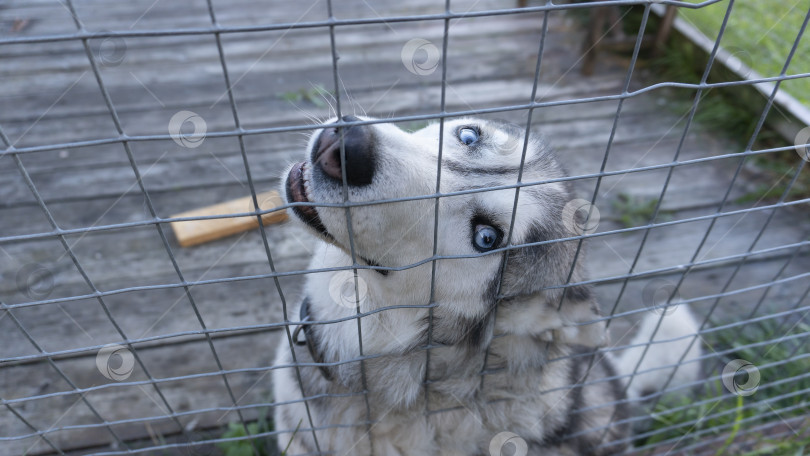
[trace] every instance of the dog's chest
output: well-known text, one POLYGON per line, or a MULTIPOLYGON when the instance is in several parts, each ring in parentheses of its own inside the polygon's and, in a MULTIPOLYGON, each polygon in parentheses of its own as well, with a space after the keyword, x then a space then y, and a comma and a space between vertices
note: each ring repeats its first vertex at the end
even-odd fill
MULTIPOLYGON (((420 393, 427 391, 427 396, 420 394, 412 405, 404 409, 377 409, 374 413, 389 415, 382 420, 386 423, 393 441, 407 439, 409 435, 421 435, 435 447, 421 454, 478 454, 481 448, 487 448, 492 438, 505 430, 519 435, 528 442, 539 445, 551 434, 565 425, 572 402, 566 393, 567 375, 563 372, 565 368, 561 365, 562 370, 546 373, 536 370, 530 370, 520 373, 506 371, 494 372, 488 369, 484 371, 483 382, 479 371, 470 376, 430 380, 427 385, 420 384, 420 393)), ((418 445, 416 441, 408 445, 418 445)))
MULTIPOLYGON (((409 364, 400 357, 389 362, 369 363, 369 381, 379 393, 374 395, 375 413, 391 426, 392 433, 428 432, 440 446, 450 448, 467 445, 471 448, 484 448, 496 433, 506 430, 518 433, 527 440, 541 442, 546 435, 564 424, 571 401, 565 392, 569 379, 568 361, 558 361, 550 367, 542 364, 528 366, 525 360, 506 359, 506 355, 521 353, 527 346, 516 352, 515 347, 502 351, 504 345, 494 343, 485 367, 483 352, 472 353, 453 347, 432 348, 429 363, 423 350, 409 364), (430 426, 423 429, 425 415, 430 426), (393 371, 391 366, 398 366, 400 371, 393 371)), ((535 349, 542 354, 543 347, 535 344, 535 349)), ((557 352, 552 348, 548 353, 553 355, 557 352)))

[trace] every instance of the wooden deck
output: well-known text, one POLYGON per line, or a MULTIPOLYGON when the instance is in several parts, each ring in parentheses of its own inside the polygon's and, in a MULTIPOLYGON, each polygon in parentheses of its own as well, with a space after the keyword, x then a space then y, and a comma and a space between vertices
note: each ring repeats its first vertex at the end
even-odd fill
MULTIPOLYGON (((100 72, 127 135, 166 134, 170 117, 181 109, 197 112, 206 122, 209 133, 235 128, 213 36, 191 36, 128 38, 111 42, 89 41, 103 64, 100 72)), ((80 41, 0 45, 0 126, 17 148, 113 137, 117 134, 80 41)), ((308 124, 308 115, 326 116, 329 109, 306 98, 290 102, 290 93, 310 92, 314 86, 333 87, 328 28, 301 30, 224 34, 222 44, 242 127, 259 128, 308 124)), ((529 101, 543 15, 524 14, 451 21, 448 51, 447 111, 481 109, 529 101)), ((374 116, 427 114, 439 111, 441 71, 422 77, 406 71, 399 57, 403 44, 414 37, 442 45, 442 20, 336 27, 344 114, 361 108, 374 116)), ((150 217, 122 145, 111 144, 22 154, 22 162, 59 227, 67 229, 140 221, 150 217)), ((131 147, 146 188, 160 217, 250 194, 237 138, 208 138, 198 148, 186 149, 170 141, 132 142, 131 147)), ((201 327, 181 287, 116 293, 102 300, 128 339, 139 339, 179 333, 184 335, 139 343, 136 350, 153 379, 218 372, 210 346, 198 332, 201 327)), ((97 299, 84 299, 0 312, 0 360, 123 341, 97 299), (26 338, 13 320, 18 320, 40 348, 26 338)), ((154 225, 64 236, 96 290, 105 291, 180 281, 154 225)), ((606 170, 618 170, 671 162, 678 145, 692 92, 657 90, 625 101, 606 170)), ((36 300, 85 295, 92 292, 57 238, 0 243, 0 301, 10 305, 36 300), (18 282, 27 264, 42 264, 52 277, 35 286, 44 294, 31 296, 18 282)), ((621 94, 627 62, 603 55, 592 78, 579 75, 581 24, 571 17, 555 12, 551 17, 538 94, 543 101, 621 94)), ((619 102, 611 101, 539 108, 533 117, 572 174, 599 172, 619 102)), ((204 2, 77 0, 77 13, 89 31, 209 27, 211 22, 204 2)), ((281 321, 281 301, 272 279, 197 285, 190 292, 207 328, 216 329, 281 321)), ((102 376, 95 366, 96 349, 54 357, 55 361, 0 361, 0 401, 74 390, 57 372, 54 365, 79 389, 117 383, 102 376)), ((170 247, 186 280, 197 281, 271 272, 258 230, 198 247, 181 249, 169 233, 170 247)), ((224 332, 213 335, 213 344, 225 369, 253 369, 227 376, 240 405, 271 403, 268 371, 254 368, 271 366, 278 331, 224 332)), ((671 220, 714 214, 726 190, 739 160, 731 159, 677 167, 662 205, 671 220)), ((49 224, 11 157, 0 156, 0 237, 52 231, 49 224)), ((67 10, 55 0, 0 0, 0 38, 71 33, 76 30, 67 10)), ((226 26, 325 20, 325 1, 280 1, 215 1, 218 22, 226 26)), ((301 154, 305 139, 299 132, 245 136, 245 144, 257 192, 277 188, 283 167, 301 154)), ((653 229, 635 271, 640 272, 688 263, 710 222, 700 221, 653 229)), ((90 391, 84 396, 107 422, 168 414, 151 385, 112 386, 90 391)), ((698 258, 705 261, 748 251, 771 212, 761 211, 720 218, 698 258)), ((597 202, 601 215, 600 232, 621 228, 613 202, 623 194, 644 199, 660 195, 666 169, 604 178, 597 202)), ((11 404, 15 411, 40 430, 100 422, 76 394, 11 404)), ((158 386, 175 412, 232 406, 221 375, 163 381, 158 386)), ((587 262, 594 278, 627 274, 643 232, 597 237, 587 242, 587 262)), ((288 224, 266 228, 275 267, 281 271, 304 270, 313 240, 288 224)), ((441 13, 441 1, 371 2, 335 1, 337 18, 441 13)), ((754 248, 763 249, 806 240, 810 222, 799 210, 779 210, 754 248)), ((793 251, 782 249, 751 258, 736 275, 731 290, 769 282, 793 251)), ((697 124, 686 139, 680 161, 741 151, 738 144, 697 124)), ((694 270, 683 284, 681 296, 692 298, 719 292, 737 263, 729 260, 694 270)), ((65 450, 109 449, 110 434, 102 427, 55 431, 47 436, 65 450)), ((179 433, 173 420, 157 419, 148 423, 118 424, 113 429, 124 439, 154 439, 179 433)), ((723 298, 714 319, 733 322, 759 299, 763 289, 723 298)), ((773 288, 762 312, 791 308, 804 290, 807 281, 791 281, 773 288)), ((180 417, 180 422, 191 431, 221 428, 236 414, 219 411, 180 417)), ((50 448, 37 438, 0 442, 0 454, 47 454, 50 448)), ((28 435, 33 431, 5 407, 0 407, 0 436, 28 435)), ((631 280, 617 311, 640 308, 647 279, 631 280)), ((728 209, 745 208, 732 202, 751 190, 753 178, 746 171, 733 188, 728 209)), ((504 5, 493 1, 454 0, 454 11, 483 10, 504 5)), ((613 306, 621 281, 597 286, 604 310, 613 306)), ((280 280, 287 302, 300 298, 300 277, 280 280)), ((810 270, 810 258, 803 252, 780 276, 786 277, 810 270)), ((633 76, 631 90, 651 83, 647 70, 639 66, 633 76)), ((590 198, 595 179, 575 183, 581 197, 590 198)), ((525 123, 525 111, 490 116, 525 123)), ((128 381, 149 380, 138 364, 128 381)), ((676 283, 683 271, 674 271, 657 278, 676 283)), ((711 300, 694 303, 697 313, 708 310, 711 300)), ((617 320, 614 329, 624 329, 634 317, 617 320)), ((247 418, 257 417, 260 408, 245 409, 247 418)))

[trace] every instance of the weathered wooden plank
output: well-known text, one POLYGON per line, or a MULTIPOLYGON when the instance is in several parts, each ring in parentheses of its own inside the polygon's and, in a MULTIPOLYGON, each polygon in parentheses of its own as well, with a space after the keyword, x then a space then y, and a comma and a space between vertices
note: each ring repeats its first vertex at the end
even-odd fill
MULTIPOLYGON (((170 223, 175 237, 181 247, 190 247, 238 234, 245 231, 258 228, 261 220, 262 226, 265 226, 287 220, 287 211, 277 211, 264 214, 259 217, 244 216, 240 217, 202 220, 178 221, 170 223)), ((175 218, 213 216, 230 213, 237 213, 245 211, 245 208, 256 210, 268 210, 282 206, 284 202, 278 191, 267 191, 269 192, 258 193, 255 198, 251 195, 175 214, 175 218)))
MULTIPOLYGON (((149 219, 149 212, 140 191, 131 178, 130 188, 121 188, 126 194, 105 192, 72 199, 56 198, 47 204, 60 227, 75 228, 131 222, 149 219)), ((161 180, 146 181, 153 204, 158 214, 163 217, 197 206, 217 203, 223 199, 239 197, 249 193, 249 188, 221 170, 217 179, 202 180, 198 183, 188 180, 177 188, 171 184, 172 178, 181 179, 172 171, 161 180)), ((696 207, 717 207, 734 168, 727 166, 723 168, 704 164, 675 168, 663 207, 667 211, 680 210, 696 207)), ((620 194, 626 194, 638 199, 643 203, 659 196, 667 170, 604 177, 602 190, 597 203, 605 214, 620 194)), ((9 235, 51 231, 39 207, 31 204, 1 210, 0 234, 9 235)), ((600 160, 600 148, 559 150, 572 174, 592 173, 600 160)), ((631 147, 622 147, 623 156, 627 156, 627 167, 637 162, 633 157, 642 156, 648 149, 646 143, 631 147)), ((574 182, 579 197, 590 198, 595 178, 574 182)), ((280 185, 276 177, 263 177, 254 181, 258 191, 273 189, 280 185)), ((276 176, 280 173, 277 165, 259 163, 253 169, 264 176, 276 176)), ((132 230, 111 232, 125 238, 132 236, 132 230)), ((739 187, 732 195, 732 201, 744 191, 739 187)), ((51 176, 47 174, 36 179, 47 180, 51 176)), ((299 153, 288 157, 290 161, 299 157, 299 153)), ((668 145, 676 147, 673 139, 668 145)))
MULTIPOLYGON (((177 4, 139 0, 131 4, 121 5, 95 1, 76 2, 77 12, 89 30, 166 29, 211 26, 208 11, 204 3, 193 3, 180 8, 177 4)), ((253 1, 236 1, 232 2, 213 2, 219 24, 228 26, 284 23, 325 20, 326 16, 323 6, 314 1, 285 4, 283 8, 276 8, 253 1)), ((56 2, 48 1, 43 3, 31 2, 8 2, 8 8, 16 18, 26 18, 32 21, 20 34, 43 35, 75 32, 75 28, 66 9, 56 2)), ((414 14, 434 14, 443 12, 443 5, 424 0, 398 4, 384 2, 376 2, 373 7, 361 1, 345 1, 335 6, 335 15, 340 18, 376 18, 380 16, 414 14)), ((458 0, 453 5, 459 12, 503 7, 503 3, 492 1, 473 2, 466 0, 458 0)))
MULTIPOLYGON (((268 54, 271 49, 273 55, 294 55, 310 57, 323 47, 323 39, 329 39, 323 28, 304 28, 264 31, 255 31, 223 34, 223 41, 232 48, 225 54, 234 57, 268 54), (301 41, 300 47, 288 45, 290 36, 301 41), (278 40, 282 44, 271 46, 278 40)), ((412 22, 343 26, 336 29, 337 47, 342 51, 350 51, 360 46, 367 46, 372 53, 378 52, 381 47, 396 45, 400 47, 412 37, 420 36, 426 39, 442 41, 443 26, 439 20, 429 25, 412 22), (376 40, 372 40, 357 31, 380 33, 376 40)), ((189 53, 184 59, 188 62, 197 60, 200 56, 204 60, 210 59, 210 50, 216 55, 216 47, 211 48, 213 34, 193 35, 173 35, 157 37, 120 37, 111 38, 120 43, 125 43, 127 56, 122 62, 115 60, 115 64, 146 63, 151 67, 160 62, 176 63, 181 61, 181 57, 173 56, 164 49, 152 49, 159 40, 171 49, 176 46, 188 47, 189 53), (142 53, 145 49, 155 51, 156 61, 148 62, 142 53)), ((41 71, 54 70, 68 71, 86 65, 87 58, 75 50, 83 48, 69 45, 82 42, 78 39, 47 43, 6 45, 0 54, 7 58, 13 57, 34 62, 32 68, 3 68, 3 74, 29 74, 35 70, 41 71), (29 57, 54 49, 69 51, 64 57, 64 65, 57 65, 53 62, 35 62, 29 57), (22 49, 45 45, 49 46, 39 50, 35 48, 23 54, 22 49)), ((452 39, 458 40, 459 48, 449 50, 452 54, 466 47, 465 41, 485 40, 500 35, 514 35, 520 42, 524 33, 539 33, 540 23, 536 14, 513 16, 503 21, 493 21, 477 18, 454 21, 449 33, 452 39), (480 30, 479 34, 472 33, 473 28, 480 30)), ((549 42, 552 49, 559 44, 558 31, 552 30, 549 36, 555 37, 549 42)), ((280 24, 291 17, 278 15, 278 19, 264 24, 280 24)), ((210 20, 206 19, 192 27, 199 28, 210 27, 210 20)), ((97 48, 97 42, 108 38, 90 38, 91 48, 97 48)), ((128 27, 112 28, 118 33, 133 30, 128 27)), ((527 54, 537 51, 534 47, 525 49, 527 54)), ((515 43, 510 43, 505 49, 512 50, 515 43)), ((313 20, 325 20, 322 16, 313 20)))
MULTIPOLYGON (((126 89, 140 104, 147 103, 142 109, 122 109, 119 90, 111 87, 110 92, 119 112, 124 130, 129 135, 152 134, 167 134, 168 120, 179 110, 192 110, 205 119, 209 131, 229 131, 234 127, 223 82, 217 80, 199 87, 191 87, 182 81, 162 82, 158 85, 127 75, 130 84, 126 89), (164 93, 174 93, 171 100, 164 99, 164 93), (141 87, 139 79, 147 85, 141 87)), ((116 133, 92 76, 86 73, 75 88, 71 89, 60 103, 74 106, 81 100, 88 104, 87 111, 77 112, 75 107, 62 111, 56 106, 43 115, 42 110, 31 110, 26 118, 3 122, 9 138, 19 146, 49 144, 61 142, 116 137, 116 133), (83 89, 73 94, 80 85, 83 89)), ((309 81, 326 81, 331 73, 323 69, 318 72, 290 73, 281 84, 274 84, 270 92, 266 86, 239 87, 237 103, 245 128, 300 124, 307 118, 282 97, 287 93, 314 92, 309 81)), ((350 93, 357 105, 387 116, 391 113, 429 114, 436 103, 432 96, 441 92, 437 80, 426 86, 411 84, 404 76, 386 80, 367 80, 368 86, 375 89, 371 92, 350 93)), ((505 80, 488 74, 489 82, 474 79, 452 83, 448 91, 448 107, 454 110, 471 110, 510 104, 526 104, 531 92, 531 77, 505 80)), ((538 90, 538 94, 550 93, 542 101, 583 97, 584 93, 615 94, 620 91, 619 81, 613 76, 560 87, 545 82, 538 90)), ((301 107, 317 116, 326 116, 330 112, 325 108, 317 109, 306 101, 301 107)), ((341 72, 343 78, 360 77, 360 67, 341 72)), ((62 85, 59 93, 47 98, 41 103, 53 103, 71 84, 62 85)), ((378 68, 387 72, 402 69, 401 63, 392 62, 387 66, 378 68)), ((351 104, 343 108, 351 112, 351 104)), ((323 87, 330 87, 327 81, 323 87)))
MULTIPOLYGON (((147 37, 115 39, 121 48, 120 55, 95 54, 106 83, 112 88, 131 85, 130 79, 132 75, 146 82, 153 78, 163 81, 190 81, 183 75, 192 69, 201 72, 202 79, 195 81, 195 85, 211 80, 221 83, 221 70, 215 40, 212 36, 147 37)), ((322 51, 329 48, 329 36, 322 30, 298 30, 229 35, 223 36, 223 48, 231 73, 241 76, 247 72, 258 75, 281 75, 321 67, 331 71, 331 54, 322 51)), ((456 70, 469 73, 484 64, 511 55, 514 65, 535 56, 540 24, 533 18, 514 18, 508 22, 463 20, 452 27, 453 47, 447 51, 449 62, 476 56, 477 66, 468 68, 454 64, 456 70), (504 45, 504 53, 487 53, 480 49, 481 43, 503 36, 511 37, 504 45)), ((415 36, 441 43, 443 28, 439 23, 430 28, 408 23, 391 25, 391 30, 383 25, 342 28, 336 33, 337 46, 341 54, 341 67, 347 68, 356 64, 372 65, 398 63, 403 77, 418 76, 408 73, 401 61, 401 50, 405 43, 415 36), (357 31, 380 33, 373 41, 357 31)), ((0 55, 18 64, 5 67, 0 72, 17 97, 36 93, 30 82, 31 75, 48 75, 42 82, 57 91, 64 85, 73 83, 80 74, 90 69, 87 57, 80 42, 50 44, 63 53, 58 60, 44 60, 41 55, 25 52, 22 44, 14 55, 0 55)), ((532 64, 517 66, 523 72, 534 70, 532 64)), ((549 53, 561 50, 552 42, 549 53)), ((454 71, 447 76, 451 79, 460 78, 454 71)), ((435 75, 429 75, 426 80, 436 79, 435 75)), ((397 75, 393 72, 384 76, 397 75)))
MULTIPOLYGON (((73 249, 97 287, 103 290, 134 286, 177 282, 177 278, 153 229, 140 229, 127 233, 95 234, 77 242, 71 241, 73 249)), ((209 327, 227 327, 252 324, 258 321, 279 321, 281 304, 271 279, 229 284, 197 286, 192 292, 209 327), (254 293, 262 299, 251 299, 254 293)), ((187 300, 180 289, 124 293, 104 298, 128 334, 140 337, 199 329, 187 300)), ((59 310, 50 305, 19 309, 19 318, 32 326, 33 333, 49 351, 90 345, 88 337, 99 338, 97 331, 108 339, 117 337, 94 299, 62 304, 59 310)), ((258 233, 253 232, 242 238, 224 240, 194 249, 174 249, 176 257, 188 281, 264 273, 269 271, 258 233)), ((709 224, 705 221, 653 229, 635 272, 642 272, 688 262, 709 224)), ((591 266, 593 278, 606 278, 626 274, 638 248, 641 232, 597 237, 586 242, 588 252, 586 263, 591 266)), ((747 249, 767 217, 767 213, 757 212, 747 215, 719 219, 698 260, 703 260, 742 253, 747 249)), ((5 249, 13 259, 40 258, 40 263, 52 271, 54 287, 46 296, 52 298, 87 293, 87 288, 66 257, 53 261, 60 248, 52 243, 8 245, 5 249)), ((306 266, 309 248, 314 240, 294 225, 282 224, 266 229, 277 268, 282 271, 303 270, 306 266)), ((804 230, 787 222, 795 215, 788 213, 779 213, 757 245, 756 250, 803 240, 804 230)), ((43 297, 18 290, 14 281, 5 279, 0 294, 4 302, 15 303, 43 297)), ((0 356, 27 353, 25 340, 0 348, 0 356)), ((3 277, 14 278, 22 266, 22 261, 15 261, 2 269, 3 277)), ((611 209, 607 208, 599 228, 604 231, 621 227, 611 220, 611 209)), ((283 291, 296 290, 300 283, 300 276, 282 280, 283 291)), ((695 216, 712 210, 681 212, 678 216, 695 216)), ((793 252, 784 250, 775 254, 779 259, 793 252)), ((770 255, 751 259, 756 265, 770 255)))
MULTIPOLYGON (((87 400, 108 421, 165 416, 169 412, 151 385, 136 385, 113 387, 86 393, 87 400)), ((217 366, 207 342, 195 342, 137 351, 153 377, 161 378, 217 372, 217 366)), ((206 377, 179 380, 160 384, 159 388, 174 411, 179 412, 233 406, 220 374, 206 377)), ((76 395, 68 395, 19 404, 14 407, 39 429, 81 424, 99 424, 98 420, 76 395)), ((225 369, 270 366, 279 337, 273 332, 215 341, 215 347, 225 369)), ((4 400, 70 390, 69 386, 55 374, 55 370, 44 362, 31 365, 0 370, 0 381, 4 386, 4 400)), ((230 374, 228 378, 239 405, 270 403, 268 371, 256 371, 247 373, 230 374)), ((84 388, 117 382, 104 377, 96 366, 96 355, 65 361, 56 361, 58 365, 77 386, 84 388)), ((79 430, 58 431, 49 436, 63 449, 78 448, 111 442, 112 438, 104 427, 92 427, 79 430)), ((178 426, 172 420, 161 418, 140 423, 114 426, 113 430, 125 440, 147 438, 150 431, 159 434, 179 433, 178 426)), ((221 426, 238 419, 234 412, 220 411, 177 418, 182 425, 194 429, 221 426)), ((40 441, 22 440, 1 443, 0 448, 5 454, 36 454, 50 449, 40 441)), ((3 415, 4 435, 23 435, 31 432, 17 418, 7 419, 3 415)), ((126 381, 148 380, 142 368, 137 364, 126 381)), ((248 408, 243 413, 247 419, 255 419, 261 411, 257 408, 248 408)))
MULTIPOLYGON (((44 350, 51 352, 77 349, 122 341, 122 337, 115 329, 95 298, 61 304, 15 309, 13 313, 44 350)), ((192 287, 191 294, 208 328, 213 329, 230 328, 283 321, 282 305, 275 284, 269 279, 202 285, 192 287)), ((126 336, 132 340, 202 329, 182 288, 130 292, 106 297, 103 300, 126 336)), ((241 264, 219 265, 203 278, 213 278, 224 273, 233 277, 269 272, 268 264, 255 261, 241 264)), ((38 353, 25 338, 16 337, 0 349, 0 356, 6 357, 34 355, 38 353)), ((281 287, 285 297, 292 304, 299 298, 301 278, 281 278, 281 287)), ((77 283, 59 283, 52 296, 68 291, 77 294, 86 292, 86 288, 77 283)), ((11 318, 0 319, 0 326, 6 334, 20 334, 11 318)), ((151 342, 145 345, 150 346, 178 343, 190 337, 184 336, 151 342)), ((302 256, 288 261, 303 269, 307 262, 302 256)), ((189 280, 199 279, 202 274, 190 271, 189 280)), ((118 283, 126 286, 125 278, 121 277, 118 283)), ((279 256, 279 262, 288 260, 279 256)))
MULTIPOLYGON (((58 169, 64 172, 113 163, 130 167, 120 144, 113 144, 58 151, 29 154, 24 156, 24 163, 30 172, 58 169)), ((306 101, 291 103, 282 101, 278 96, 259 96, 245 104, 239 104, 240 111, 249 123, 261 126, 305 125, 312 123, 300 109, 323 118, 329 115, 329 110, 306 101)), ((220 157, 239 153, 236 140, 209 138, 195 149, 174 148, 174 142, 152 142, 131 144, 140 162, 147 163, 167 153, 167 146, 171 146, 171 153, 165 156, 175 161, 193 161, 212 153, 220 157)), ((611 122, 616 110, 615 101, 584 104, 566 105, 534 110, 535 126, 544 132, 558 124, 571 124, 570 129, 578 123, 571 121, 606 119, 611 122)), ((402 115, 414 114, 419 101, 414 99, 412 92, 421 90, 411 86, 403 86, 399 91, 395 88, 385 93, 389 86, 371 93, 352 92, 352 100, 360 107, 375 107, 368 115, 387 116, 393 110, 402 115), (385 94, 384 102, 377 102, 385 94)), ((292 145, 303 145, 301 133, 250 136, 244 138, 250 151, 268 151, 285 150, 292 145)), ((599 87, 606 91, 619 88, 612 78, 587 83, 567 85, 565 89, 558 91, 560 96, 576 98, 588 95, 588 90, 599 87)), ((637 121, 638 116, 651 116, 659 109, 647 96, 627 101, 623 111, 630 122, 637 121)), ((131 115, 142 117, 159 129, 161 120, 165 127, 173 112, 167 112, 156 119, 154 115, 149 116, 153 105, 136 108, 131 115)), ((525 112, 504 112, 491 116, 521 123, 525 122, 525 112)), ((518 87, 518 91, 513 94, 502 92, 505 98, 517 103, 525 102, 525 91, 518 87)), ((83 122, 89 125, 95 122, 103 123, 109 120, 109 114, 97 113, 83 122)), ((209 131, 219 128, 232 128, 232 121, 225 118, 219 126, 213 124, 215 119, 207 119, 209 131)), ((17 174, 15 167, 0 167, 0 174, 17 174)), ((201 105, 195 104, 182 108, 200 111, 201 105)), ((469 109, 465 106, 453 104, 449 108, 469 109)), ((496 87, 491 88, 503 91, 507 87, 496 87)), ((353 112, 354 106, 344 108, 353 112)), ((77 111, 73 114, 90 115, 77 111)), ((584 135, 587 139, 593 135, 584 135)))
MULTIPOLYGON (((131 191, 138 192, 133 171, 128 163, 123 166, 104 168, 78 169, 68 173, 59 171, 40 173, 31 176, 38 190, 46 201, 56 198, 81 198, 118 195, 131 191)), ((245 182, 246 178, 241 156, 232 155, 221 158, 202 154, 198 161, 175 163, 169 160, 139 165, 148 189, 179 189, 185 186, 206 183, 245 182)), ((605 119, 598 121, 584 121, 573 124, 557 126, 549 135, 552 141, 570 147, 593 145, 595 154, 604 154, 610 123, 605 119), (588 137, 575 136, 581 129, 595 132, 588 137)), ((282 173, 286 165, 302 155, 300 138, 294 147, 283 149, 276 153, 258 153, 251 150, 250 159, 251 170, 257 178, 277 177, 282 173)), ((27 189, 21 189, 19 179, 13 175, 7 175, 0 178, 16 186, 1 186, 0 195, 9 205, 31 200, 32 196, 26 195, 27 189)), ((627 123, 617 141, 620 146, 625 140, 625 132, 635 140, 642 139, 660 140, 661 133, 655 131, 654 126, 644 130, 636 124, 627 123)))

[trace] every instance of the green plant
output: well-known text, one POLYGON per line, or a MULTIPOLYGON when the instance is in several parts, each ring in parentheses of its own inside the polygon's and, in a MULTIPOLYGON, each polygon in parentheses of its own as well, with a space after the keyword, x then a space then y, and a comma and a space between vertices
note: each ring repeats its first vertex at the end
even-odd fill
POLYGON ((293 439, 298 432, 300 428, 303 421, 303 419, 301 419, 297 425, 285 448, 282 452, 280 456, 285 456, 287 453, 291 444, 293 439))
MULTIPOLYGON (((801 27, 807 12, 807 3, 801 0, 788 0, 784 1, 752 1, 736 2, 724 33, 722 45, 759 73, 766 77, 779 75, 801 27)), ((729 2, 718 3, 695 9, 682 8, 679 12, 680 16, 710 38, 715 38, 718 34, 729 2)), ((802 39, 788 70, 788 74, 810 73, 810 60, 801 57, 810 54, 810 40, 802 39)), ((782 88, 808 106, 810 106, 810 77, 783 83, 782 88)))
MULTIPOLYGON (((695 123, 692 127, 722 133, 742 148, 754 133, 761 113, 767 101, 759 92, 732 87, 733 88, 711 88, 703 90, 694 118, 695 123)), ((698 84, 708 63, 709 56, 685 40, 672 40, 665 48, 660 57, 653 60, 653 66, 662 70, 659 76, 661 80, 676 81, 681 83, 698 84)), ((687 116, 693 106, 694 98, 693 92, 687 97, 683 97, 684 101, 668 103, 669 108, 678 115, 687 116)), ((770 144, 780 136, 773 131, 766 128, 759 132, 757 145, 770 144)), ((719 63, 714 63, 710 79, 720 79, 724 71, 719 63)))
POLYGON ((308 89, 303 88, 296 91, 292 91, 286 92, 281 95, 281 98, 292 103, 306 101, 311 103, 318 107, 326 107, 328 103, 324 100, 326 95, 332 96, 332 92, 326 89, 321 84, 315 84, 314 86, 308 89))
MULTIPOLYGON (((708 333, 703 336, 708 352, 733 351, 723 357, 723 361, 734 359, 744 359, 761 366, 775 363, 779 365, 761 370, 761 385, 752 396, 730 395, 719 378, 703 385, 694 398, 679 392, 665 395, 652 413, 648 428, 643 430, 640 435, 649 434, 635 442, 639 446, 679 440, 684 443, 714 438, 722 439, 714 454, 779 455, 798 455, 810 449, 810 438, 806 427, 795 437, 769 441, 766 435, 751 434, 747 429, 770 423, 776 425, 791 418, 806 417, 810 410, 810 403, 804 394, 796 393, 810 388, 810 379, 803 376, 810 372, 810 358, 795 358, 802 353, 803 338, 787 340, 781 337, 810 332, 810 325, 799 323, 792 327, 786 322, 767 320, 746 327, 708 333), (768 344, 748 347, 763 341, 772 341, 768 344), (796 380, 778 382, 792 377, 796 380)), ((716 370, 709 375, 716 376, 720 373, 716 370)), ((810 421, 804 419, 805 427, 810 421)))
POLYGON ((810 454, 810 436, 800 438, 793 440, 779 440, 773 439, 763 436, 760 446, 761 448, 743 454, 742 456, 802 456, 810 454))
MULTIPOLYGON (((625 193, 620 193, 612 203, 613 210, 618 215, 618 220, 625 228, 645 225, 649 223, 655 213, 655 209, 658 204, 658 198, 646 199, 629 195, 625 193)), ((659 210, 657 221, 665 220, 671 215, 669 212, 659 210)))
MULTIPOLYGON (((740 197, 735 201, 739 204, 778 200, 787 189, 791 179, 796 171, 796 155, 791 150, 786 153, 769 154, 768 156, 757 156, 753 158, 753 163, 758 172, 766 179, 774 184, 760 184, 753 190, 740 197)), ((788 192, 786 200, 810 198, 810 177, 804 172, 797 179, 788 192)))
MULTIPOLYGON (((750 87, 711 88, 704 90, 695 115, 693 128, 722 133, 735 144, 739 151, 743 151, 754 134, 767 100, 762 94, 750 87)), ((737 204, 752 203, 762 201, 768 202, 778 199, 784 192, 799 162, 795 151, 787 151, 759 155, 747 159, 759 173, 759 178, 765 182, 736 200, 737 204)), ((691 83, 699 83, 708 62, 708 55, 685 40, 671 39, 661 57, 654 60, 654 67, 662 69, 659 77, 663 80, 691 83)), ((752 146, 752 151, 786 146, 786 140, 766 123, 759 131, 752 146)), ((787 200, 810 197, 810 173, 803 172, 790 190, 787 200)), ((709 82, 721 82, 733 79, 719 63, 715 63, 709 76, 709 82)), ((678 115, 686 116, 692 108, 693 100, 674 102, 667 105, 678 115)), ((810 71, 810 61, 794 60, 793 69, 797 64, 809 66, 804 71, 810 71)), ((769 116, 779 116, 778 109, 772 107, 769 116)), ((802 94, 810 93, 810 79, 803 79, 808 85, 808 91, 802 94)), ((747 56, 757 61, 764 56, 747 56)), ((731 33, 733 24, 726 30, 731 33)), ((728 45, 727 38, 722 43, 728 45)))
POLYGON ((272 422, 266 418, 266 411, 262 410, 260 419, 255 422, 248 423, 246 428, 243 424, 233 422, 228 424, 228 429, 223 433, 221 438, 225 439, 234 438, 243 438, 240 440, 236 440, 217 443, 217 447, 222 450, 225 456, 285 456, 291 444, 293 439, 298 432, 302 423, 302 419, 297 425, 284 450, 279 454, 276 449, 276 443, 275 439, 262 437, 250 438, 245 437, 267 433, 273 431, 274 427, 272 422), (254 454, 258 450, 258 455, 254 454))
POLYGON ((266 419, 263 412, 261 418, 255 422, 247 423, 247 427, 241 423, 232 422, 228 424, 228 429, 223 433, 222 438, 242 438, 246 439, 221 442, 217 443, 217 447, 223 452, 225 456, 256 456, 254 451, 258 451, 258 456, 270 456, 276 454, 271 452, 270 448, 274 448, 274 444, 271 439, 263 438, 246 438, 245 437, 256 435, 272 431, 273 429, 272 423, 266 419))

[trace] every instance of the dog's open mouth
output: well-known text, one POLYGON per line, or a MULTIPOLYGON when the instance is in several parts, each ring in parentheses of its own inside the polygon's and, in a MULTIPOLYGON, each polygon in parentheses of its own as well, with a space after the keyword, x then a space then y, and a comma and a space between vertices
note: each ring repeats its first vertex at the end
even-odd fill
MULTIPOLYGON (((286 187, 287 198, 289 202, 310 202, 306 191, 304 175, 305 175, 306 162, 300 162, 293 166, 288 175, 286 187)), ((315 206, 293 206, 293 211, 301 220, 318 232, 331 240, 333 239, 321 220, 315 206)))
MULTIPOLYGON (((293 166, 288 175, 286 183, 286 192, 288 202, 302 202, 306 203, 311 202, 308 198, 305 183, 306 162, 300 162, 293 166)), ((319 216, 318 212, 314 206, 293 206, 292 208, 297 217, 319 233, 330 242, 335 245, 338 245, 335 239, 328 231, 319 216)), ((380 266, 375 262, 371 261, 363 257, 357 257, 367 264, 374 266, 380 266)), ((377 270, 375 271, 385 276, 390 271, 384 270, 377 270)))

